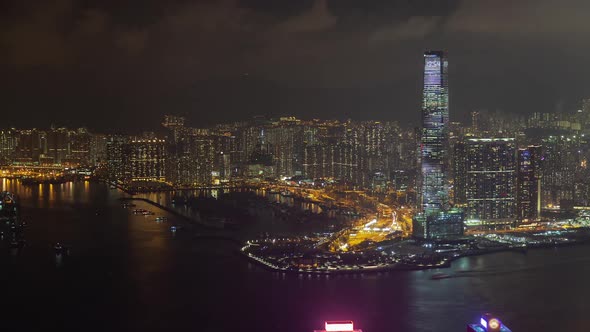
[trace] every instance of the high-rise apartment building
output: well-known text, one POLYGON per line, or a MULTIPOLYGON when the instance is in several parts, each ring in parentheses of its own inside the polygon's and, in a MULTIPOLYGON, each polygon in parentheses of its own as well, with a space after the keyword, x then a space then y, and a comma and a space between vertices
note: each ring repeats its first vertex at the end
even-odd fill
POLYGON ((109 181, 114 182, 118 182, 122 180, 124 175, 124 147, 127 141, 127 137, 119 135, 110 135, 106 137, 106 162, 107 176, 109 181))
POLYGON ((15 155, 15 162, 22 164, 33 164, 39 162, 39 158, 41 154, 41 141, 40 137, 43 132, 38 131, 37 129, 33 129, 29 130, 19 130, 16 136, 17 140, 15 155))
POLYGON ((45 154, 48 161, 51 160, 53 164, 61 164, 67 157, 69 153, 69 134, 67 128, 53 128, 47 132, 47 150, 45 154))
POLYGON ((457 188, 458 193, 465 189, 467 204, 466 219, 479 220, 492 222, 499 221, 514 221, 516 210, 516 147, 514 138, 480 138, 478 139, 467 139, 465 143, 465 158, 456 157, 466 162, 465 168, 467 175, 465 188, 457 188))
MULTIPOLYGON (((84 128, 80 128, 69 132, 69 152, 66 161, 71 164, 76 165, 83 165, 88 166, 92 164, 91 155, 92 139, 92 135, 84 128)), ((64 161, 62 159, 62 164, 64 161)))
POLYGON ((8 130, 0 130, 0 163, 5 164, 10 163, 13 159, 17 144, 17 139, 15 130, 10 129, 8 130))
POLYGON ((517 195, 516 193, 517 203, 517 221, 525 221, 536 220, 540 217, 541 205, 541 192, 542 160, 543 162, 542 149, 540 146, 530 146, 518 150, 517 195))
POLYGON ((128 183, 139 182, 166 182, 166 142, 162 139, 152 138, 148 139, 144 138, 132 138, 125 145, 123 149, 124 181, 128 183))

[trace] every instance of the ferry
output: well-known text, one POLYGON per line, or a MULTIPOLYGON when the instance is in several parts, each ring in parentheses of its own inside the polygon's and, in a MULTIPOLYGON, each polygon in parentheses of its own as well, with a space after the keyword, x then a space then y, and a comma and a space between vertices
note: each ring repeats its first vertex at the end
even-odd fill
POLYGON ((511 330, 499 320, 499 319, 488 313, 486 313, 480 318, 480 322, 477 324, 469 324, 467 327, 467 332, 511 332, 511 330))

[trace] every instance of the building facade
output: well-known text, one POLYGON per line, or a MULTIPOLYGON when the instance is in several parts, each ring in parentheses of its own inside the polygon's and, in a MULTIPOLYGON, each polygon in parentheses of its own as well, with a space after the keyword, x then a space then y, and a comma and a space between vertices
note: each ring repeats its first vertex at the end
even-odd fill
POLYGON ((429 51, 424 54, 424 81, 422 107, 422 127, 420 131, 419 157, 420 167, 418 190, 419 190, 418 209, 419 213, 414 216, 413 223, 413 232, 415 237, 429 239, 445 239, 463 234, 463 212, 458 210, 449 210, 449 187, 447 176, 449 160, 448 156, 449 136, 448 65, 446 54, 441 51, 429 51))
POLYGON ((448 100, 448 61, 444 52, 436 51, 424 53, 424 82, 422 106, 422 126, 420 142, 420 161, 421 165, 420 190, 420 210, 427 215, 433 214, 445 209, 448 202, 448 187, 446 175, 449 113, 448 100))
POLYGON ((513 220, 516 213, 516 147, 514 138, 479 138, 466 140, 465 155, 467 178, 465 192, 467 203, 467 209, 466 218, 472 220, 494 221, 513 220))
POLYGON ((517 219, 519 222, 536 220, 540 218, 541 206, 541 192, 542 163, 543 159, 541 146, 527 146, 529 147, 519 149, 518 152, 517 197, 517 219))

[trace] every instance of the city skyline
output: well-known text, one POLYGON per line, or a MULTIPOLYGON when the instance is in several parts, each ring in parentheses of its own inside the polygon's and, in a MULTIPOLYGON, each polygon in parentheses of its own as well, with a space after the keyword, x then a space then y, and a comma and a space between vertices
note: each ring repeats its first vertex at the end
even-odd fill
POLYGON ((139 7, 130 2, 105 3, 61 0, 50 4, 35 2, 9 1, 2 4, 3 33, 0 40, 8 52, 3 52, 1 96, 9 112, 5 122, 18 128, 32 122, 36 128, 51 123, 73 126, 92 126, 101 131, 135 126, 148 127, 151 119, 165 113, 185 115, 191 123, 215 124, 229 117, 243 120, 259 114, 275 117, 293 115, 302 118, 370 119, 419 123, 419 117, 412 111, 420 109, 421 81, 413 74, 422 66, 415 56, 425 49, 437 48, 447 50, 454 60, 451 101, 454 112, 452 121, 468 119, 471 111, 483 109, 525 115, 535 112, 575 111, 587 95, 589 74, 583 58, 585 25, 579 15, 589 4, 578 0, 568 0, 565 5, 557 7, 549 1, 535 2, 526 1, 512 9, 508 4, 491 4, 486 1, 419 1, 410 3, 398 1, 371 1, 360 5, 349 2, 320 0, 281 5, 263 1, 248 1, 209 3, 201 1, 145 2, 139 7), (515 36, 508 28, 521 26, 515 36), (544 56, 529 56, 542 49, 544 56), (197 40, 193 43, 186 43, 192 36, 197 40), (512 14, 506 23, 505 12, 512 14), (116 123, 109 123, 109 118, 117 118, 116 123))
POLYGON ((587 65, 590 3, 586 0, 530 0, 508 1, 476 0, 168 0, 0 0, 0 99, 3 112, 0 135, 0 294, 7 305, 0 323, 10 330, 35 331, 49 328, 61 331, 227 331, 408 332, 461 331, 487 332, 583 330, 588 325, 590 261, 590 71, 587 65))

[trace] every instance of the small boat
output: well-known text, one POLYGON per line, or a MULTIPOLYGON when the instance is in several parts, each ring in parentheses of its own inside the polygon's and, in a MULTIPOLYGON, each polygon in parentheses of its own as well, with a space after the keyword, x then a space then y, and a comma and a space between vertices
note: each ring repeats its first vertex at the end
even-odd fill
POLYGON ((148 210, 142 209, 134 209, 133 212, 135 214, 142 214, 148 210))
POLYGON ((440 272, 436 272, 438 273, 434 273, 431 277, 432 280, 437 280, 442 279, 451 278, 452 276, 448 274, 440 272))
POLYGON ((55 253, 57 255, 68 255, 69 253, 70 252, 68 247, 64 246, 59 243, 56 243, 54 247, 55 253))
POLYGON ((155 215, 155 213, 151 211, 146 210, 141 213, 145 216, 151 215, 155 215))
POLYGON ((173 231, 173 233, 177 231, 177 227, 175 226, 171 226, 170 229, 172 233, 173 231))
POLYGON ((161 216, 155 218, 156 222, 163 222, 167 221, 167 217, 161 216))

